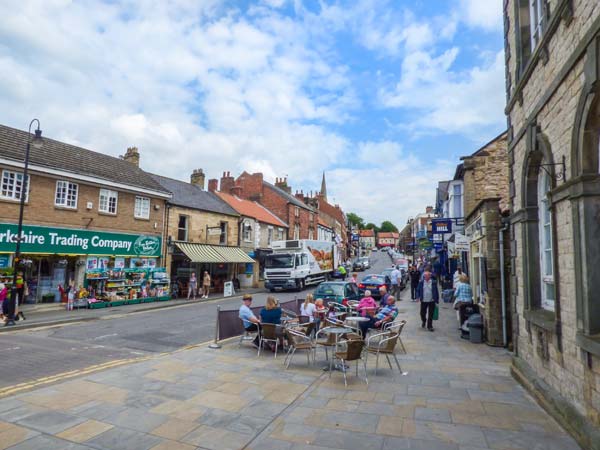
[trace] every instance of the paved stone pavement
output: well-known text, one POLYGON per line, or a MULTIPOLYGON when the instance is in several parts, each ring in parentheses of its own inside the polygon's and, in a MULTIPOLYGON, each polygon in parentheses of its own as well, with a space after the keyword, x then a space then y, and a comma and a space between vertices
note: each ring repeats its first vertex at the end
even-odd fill
POLYGON ((454 311, 444 304, 434 333, 422 330, 417 315, 417 304, 405 299, 400 305, 401 313, 409 322, 402 335, 408 353, 398 355, 406 377, 382 363, 375 377, 373 358, 368 361, 369 384, 350 374, 347 389, 339 372, 329 375, 322 371, 325 356, 319 351, 316 366, 307 366, 305 355, 297 354, 289 370, 282 370, 283 357, 274 358, 270 352, 257 358, 255 350, 246 344, 229 343, 219 350, 198 347, 152 357, 144 361, 94 373, 0 400, 0 449, 26 450, 30 449, 183 450, 191 449, 316 450, 339 449, 418 450, 577 450, 578 446, 524 391, 509 375, 509 354, 504 350, 468 343, 457 336, 454 311))

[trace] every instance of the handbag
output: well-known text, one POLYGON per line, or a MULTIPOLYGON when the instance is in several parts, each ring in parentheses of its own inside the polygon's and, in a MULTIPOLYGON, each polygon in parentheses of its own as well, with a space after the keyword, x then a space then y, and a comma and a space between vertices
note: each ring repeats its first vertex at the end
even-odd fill
POLYGON ((432 317, 433 320, 438 320, 439 318, 439 308, 437 304, 436 304, 434 308, 433 314, 432 317))

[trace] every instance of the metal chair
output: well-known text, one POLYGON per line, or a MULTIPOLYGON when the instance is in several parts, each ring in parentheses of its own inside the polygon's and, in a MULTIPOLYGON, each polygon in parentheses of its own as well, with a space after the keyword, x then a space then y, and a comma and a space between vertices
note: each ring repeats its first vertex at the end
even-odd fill
POLYGON ((390 359, 390 354, 394 359, 399 370, 402 375, 407 375, 407 372, 403 372, 395 353, 395 348, 400 336, 400 333, 389 331, 385 331, 371 336, 367 339, 365 350, 366 348, 366 358, 367 360, 370 353, 376 355, 376 360, 375 375, 377 375, 379 355, 384 354, 391 369, 393 369, 390 359))
POLYGON ((336 347, 336 338, 334 334, 329 332, 329 330, 334 327, 328 326, 327 327, 321 328, 316 334, 314 343, 316 344, 314 350, 315 355, 313 359, 316 359, 316 350, 317 346, 321 346, 325 349, 326 359, 328 361, 328 347, 336 347), (325 335, 325 338, 320 338, 320 335, 325 335))
POLYGON ((402 348, 403 353, 405 354, 407 353, 404 345, 400 335, 406 323, 406 320, 396 320, 387 324, 384 324, 383 329, 385 331, 390 331, 398 334, 398 341, 400 345, 402 348))
POLYGON ((243 341, 254 340, 254 335, 259 332, 257 331, 247 331, 244 326, 244 322, 241 318, 240 321, 242 322, 242 326, 244 330, 244 331, 240 337, 239 344, 238 342, 238 347, 240 347, 243 342, 243 341))
POLYGON ((298 317, 298 322, 301 324, 305 324, 310 322, 310 318, 309 316, 301 315, 299 316, 298 317))
POLYGON ((261 349, 264 349, 264 342, 275 342, 275 347, 274 358, 276 358, 277 354, 280 336, 277 331, 278 327, 281 328, 279 325, 269 323, 265 323, 261 325, 261 333, 260 335, 258 352, 257 356, 260 356, 261 349))
POLYGON ((356 375, 358 378, 358 364, 359 360, 363 362, 363 365, 365 373, 365 381, 368 385, 368 381, 366 365, 366 359, 362 359, 362 353, 364 345, 364 341, 361 339, 356 340, 350 340, 341 342, 340 344, 346 344, 346 350, 341 352, 336 352, 335 355, 342 363, 341 365, 344 378, 344 383, 347 388, 346 362, 356 361, 356 375))
POLYGON ((297 350, 307 350, 307 361, 310 366, 310 356, 313 352, 313 363, 314 361, 314 351, 315 345, 310 337, 298 330, 294 329, 286 329, 285 332, 290 346, 284 360, 285 369, 289 368, 291 362, 296 351, 297 350))
POLYGON ((332 326, 343 327, 346 325, 345 324, 343 320, 339 320, 335 318, 327 318, 326 317, 325 322, 327 326, 332 326))

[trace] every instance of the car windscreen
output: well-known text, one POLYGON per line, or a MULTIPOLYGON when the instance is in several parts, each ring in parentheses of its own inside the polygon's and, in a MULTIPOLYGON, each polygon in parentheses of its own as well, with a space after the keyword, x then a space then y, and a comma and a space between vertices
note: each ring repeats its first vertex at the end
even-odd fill
POLYGON ((394 270, 392 269, 386 269, 382 271, 381 274, 382 275, 386 276, 390 276, 392 271, 394 270))
POLYGON ((363 283, 365 284, 370 283, 375 283, 384 284, 385 282, 385 278, 382 276, 368 276, 363 279, 363 283))
POLYGON ((314 294, 315 297, 324 296, 343 296, 344 292, 343 285, 339 284, 321 284, 316 290, 314 294))
POLYGON ((294 260, 293 255, 285 254, 273 254, 267 256, 265 262, 265 268, 294 268, 294 260))

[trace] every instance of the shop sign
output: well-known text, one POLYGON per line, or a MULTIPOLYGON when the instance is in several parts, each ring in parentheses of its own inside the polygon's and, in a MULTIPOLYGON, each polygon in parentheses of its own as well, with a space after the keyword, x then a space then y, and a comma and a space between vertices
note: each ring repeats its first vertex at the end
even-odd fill
POLYGON ((452 232, 452 219, 432 219, 431 223, 432 229, 432 234, 446 234, 452 232))
POLYGON ((6 255, 0 255, 0 269, 4 268, 8 268, 10 265, 10 257, 6 255))
MULTIPOLYGON (((93 231, 78 229, 58 228, 28 225, 24 225, 21 237, 21 253, 28 253, 69 254, 90 255, 108 255, 131 256, 159 257, 161 253, 161 239, 157 236, 140 235, 93 231)), ((17 238, 17 224, 1 223, 0 228, 0 253, 11 253, 15 252, 17 238)))
POLYGON ((234 295, 234 291, 233 282, 229 281, 224 283, 224 297, 230 297, 234 295))
POLYGON ((433 246, 433 242, 428 239, 421 239, 419 242, 419 248, 423 250, 428 250, 432 248, 433 246))
POLYGON ((441 242, 435 242, 434 244, 434 248, 436 252, 439 252, 443 250, 443 243, 441 242))
POLYGON ((458 252, 468 252, 470 249, 470 243, 468 238, 464 235, 459 233, 455 233, 454 237, 455 251, 458 252))

